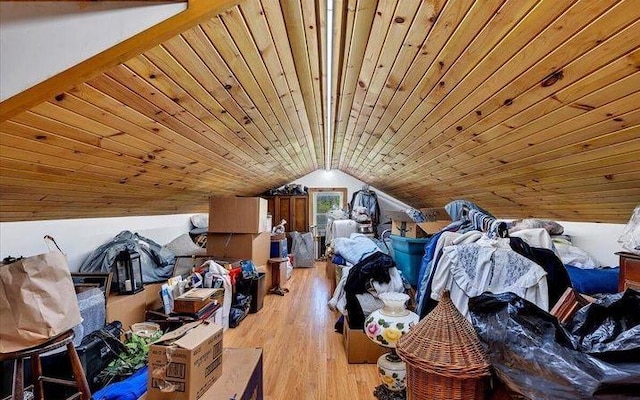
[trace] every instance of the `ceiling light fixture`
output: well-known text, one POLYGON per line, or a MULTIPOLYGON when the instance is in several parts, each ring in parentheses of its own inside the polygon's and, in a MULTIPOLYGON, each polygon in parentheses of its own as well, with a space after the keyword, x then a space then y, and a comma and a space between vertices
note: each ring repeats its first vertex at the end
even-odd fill
POLYGON ((332 62, 333 48, 332 44, 333 40, 333 0, 327 0, 326 22, 326 63, 325 86, 326 90, 325 113, 325 169, 330 172, 331 168, 332 150, 333 137, 332 133, 331 114, 332 66, 332 62))

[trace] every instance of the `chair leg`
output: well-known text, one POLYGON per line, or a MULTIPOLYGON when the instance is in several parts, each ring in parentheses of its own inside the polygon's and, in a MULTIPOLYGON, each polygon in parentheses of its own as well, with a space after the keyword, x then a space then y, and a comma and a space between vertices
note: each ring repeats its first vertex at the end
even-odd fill
POLYGON ((80 400, 91 400, 91 394, 89 386, 85 374, 73 343, 67 343, 67 349, 70 360, 73 373, 74 374, 78 389, 81 393, 80 400))
POLYGON ((22 358, 17 358, 14 360, 13 383, 13 394, 12 399, 18 400, 24 400, 24 376, 23 367, 24 367, 22 358))
POLYGON ((41 362, 40 358, 38 354, 31 355, 31 365, 32 377, 34 389, 34 400, 43 400, 44 398, 43 382, 40 378, 42 375, 42 369, 41 362))

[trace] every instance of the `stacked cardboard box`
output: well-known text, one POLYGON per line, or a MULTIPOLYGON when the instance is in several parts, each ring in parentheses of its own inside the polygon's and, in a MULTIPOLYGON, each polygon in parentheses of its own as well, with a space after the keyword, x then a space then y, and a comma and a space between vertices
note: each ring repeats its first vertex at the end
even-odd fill
POLYGON ((256 266, 266 265, 270 252, 270 246, 269 219, 267 215, 267 200, 257 197, 210 197, 209 228, 207 238, 207 253, 215 257, 231 259, 251 259, 256 266))
POLYGON ((231 259, 245 259, 252 260, 256 266, 265 265, 269 259, 270 251, 270 234, 267 232, 256 234, 214 233, 208 233, 207 238, 207 253, 218 258, 231 259))
POLYGON ((220 197, 212 196, 210 199, 208 232, 217 233, 255 233, 270 232, 269 219, 267 212, 267 200, 257 197, 220 197))

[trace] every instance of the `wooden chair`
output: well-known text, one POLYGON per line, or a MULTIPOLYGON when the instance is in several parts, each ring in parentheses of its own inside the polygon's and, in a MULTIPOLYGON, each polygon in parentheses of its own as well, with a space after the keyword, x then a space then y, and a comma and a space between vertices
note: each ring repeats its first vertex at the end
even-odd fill
POLYGON ((25 359, 31 358, 31 368, 33 380, 34 399, 39 400, 44 400, 43 382, 79 388, 77 392, 66 400, 76 399, 87 400, 91 400, 91 394, 87 380, 79 358, 72 342, 74 335, 73 331, 70 330, 53 338, 41 345, 34 347, 10 353, 0 353, 0 361, 14 361, 13 380, 13 390, 11 399, 18 400, 24 399, 24 380, 23 371, 25 359), (43 376, 40 355, 61 347, 66 345, 75 381, 43 376))

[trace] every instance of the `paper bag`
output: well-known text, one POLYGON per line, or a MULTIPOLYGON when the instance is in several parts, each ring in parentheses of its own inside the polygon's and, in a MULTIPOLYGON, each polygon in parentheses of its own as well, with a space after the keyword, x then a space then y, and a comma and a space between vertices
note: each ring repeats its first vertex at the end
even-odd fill
POLYGON ((12 352, 39 345, 56 336, 72 328, 82 322, 72 280, 65 256, 61 252, 53 251, 48 253, 21 259, 11 264, 0 266, 0 353, 12 352))

